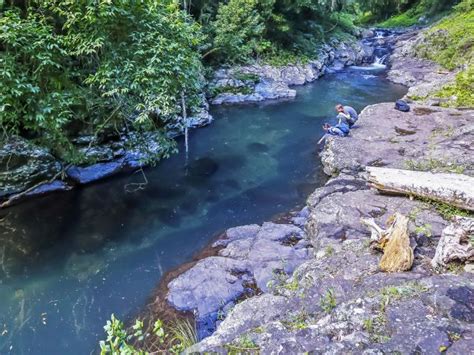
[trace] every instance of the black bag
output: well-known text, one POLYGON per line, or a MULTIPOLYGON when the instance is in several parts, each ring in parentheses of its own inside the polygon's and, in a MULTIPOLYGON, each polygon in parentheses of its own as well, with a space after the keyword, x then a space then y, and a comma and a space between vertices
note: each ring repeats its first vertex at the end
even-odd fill
POLYGON ((410 106, 403 100, 397 100, 395 104, 395 109, 396 109, 403 112, 409 112, 410 110, 410 106))

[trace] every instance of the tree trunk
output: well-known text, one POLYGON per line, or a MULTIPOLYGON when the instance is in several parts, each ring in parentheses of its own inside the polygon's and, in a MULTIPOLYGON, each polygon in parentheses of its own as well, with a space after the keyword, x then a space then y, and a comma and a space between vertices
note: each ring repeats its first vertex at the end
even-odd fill
POLYGON ((461 174, 437 173, 414 171, 396 169, 373 167, 366 167, 369 174, 368 180, 371 186, 383 192, 391 193, 412 195, 442 202, 467 210, 474 211, 474 178, 461 174))
POLYGON ((434 258, 432 260, 432 266, 436 269, 444 268, 450 261, 469 262, 474 261, 474 242, 472 238, 474 238, 474 219, 465 217, 456 217, 454 221, 443 230, 441 238, 438 244, 434 258))
POLYGON ((372 246, 383 251, 383 255, 379 265, 382 271, 389 272, 397 272, 410 270, 412 266, 414 257, 412 248, 410 247, 410 243, 408 231, 408 218, 396 212, 389 220, 389 227, 385 230, 378 226, 373 218, 367 219, 361 219, 361 221, 371 232, 371 242, 372 246))

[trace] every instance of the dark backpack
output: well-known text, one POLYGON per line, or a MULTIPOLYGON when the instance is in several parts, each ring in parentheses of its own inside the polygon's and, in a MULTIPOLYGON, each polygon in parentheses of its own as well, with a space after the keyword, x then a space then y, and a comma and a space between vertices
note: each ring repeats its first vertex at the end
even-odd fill
POLYGON ((403 112, 409 112, 410 110, 410 106, 403 100, 397 100, 395 104, 395 109, 396 109, 403 112))

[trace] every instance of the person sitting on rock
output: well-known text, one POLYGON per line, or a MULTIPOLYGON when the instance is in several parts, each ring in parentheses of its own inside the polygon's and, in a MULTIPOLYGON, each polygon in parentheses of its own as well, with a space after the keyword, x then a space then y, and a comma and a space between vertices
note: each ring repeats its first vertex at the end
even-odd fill
POLYGON ((355 123, 358 119, 358 115, 356 111, 353 107, 349 106, 344 106, 341 104, 337 104, 335 108, 338 113, 337 119, 338 118, 339 119, 339 123, 344 122, 351 128, 355 123))
POLYGON ((340 122, 334 126, 332 126, 327 123, 323 124, 323 128, 328 134, 337 136, 344 137, 348 135, 350 130, 348 125, 344 122, 340 122))

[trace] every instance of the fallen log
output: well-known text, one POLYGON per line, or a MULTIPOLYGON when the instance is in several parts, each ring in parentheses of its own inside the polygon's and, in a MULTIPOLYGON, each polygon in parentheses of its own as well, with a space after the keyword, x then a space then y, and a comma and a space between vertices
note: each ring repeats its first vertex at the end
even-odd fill
POLYGON ((397 272, 410 270, 412 266, 414 257, 413 250, 410 246, 410 243, 408 229, 408 218, 396 212, 393 217, 388 220, 389 225, 386 230, 379 227, 373 218, 365 218, 361 219, 362 224, 368 227, 371 232, 371 246, 382 250, 384 254, 381 259, 379 265, 382 271, 389 272, 397 272))
POLYGON ((452 223, 446 227, 443 231, 434 256, 431 263, 434 269, 443 269, 450 261, 466 262, 470 262, 474 261, 474 219, 466 217, 455 217, 452 223))
POLYGON ((443 202, 456 207, 467 210, 474 211, 474 178, 463 174, 439 173, 426 172, 397 169, 374 167, 367 167, 366 169, 369 174, 368 181, 371 186, 382 192, 398 194, 403 194, 425 198, 432 200, 443 202))

